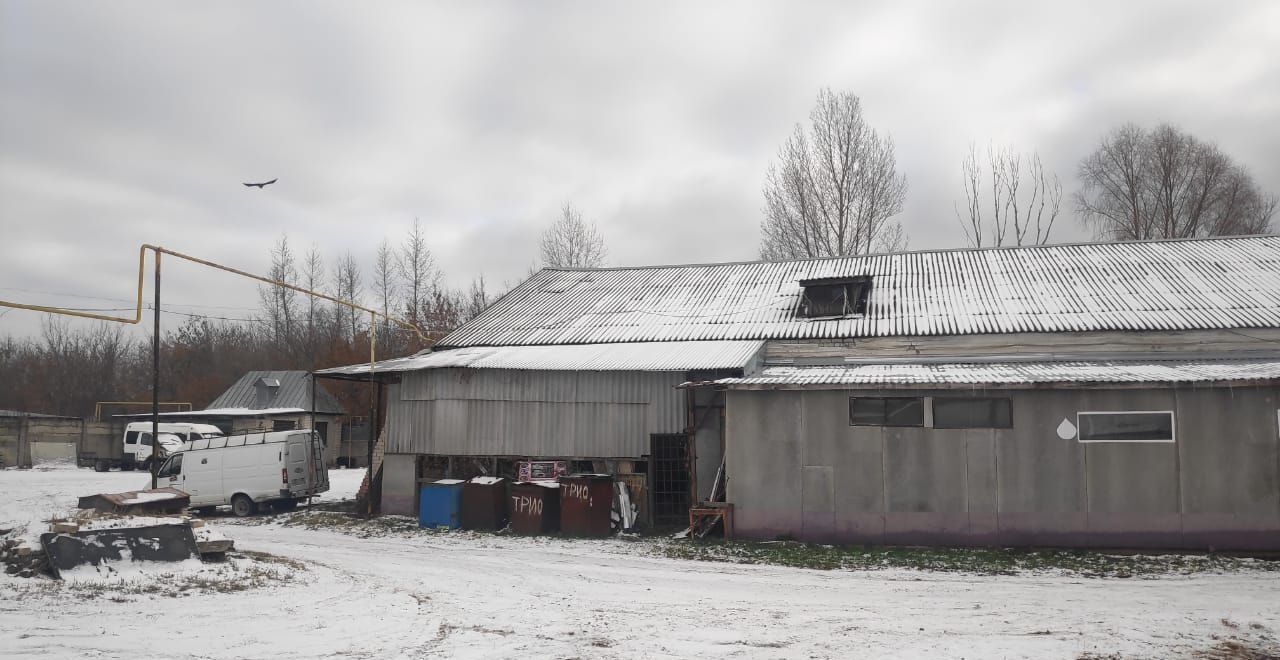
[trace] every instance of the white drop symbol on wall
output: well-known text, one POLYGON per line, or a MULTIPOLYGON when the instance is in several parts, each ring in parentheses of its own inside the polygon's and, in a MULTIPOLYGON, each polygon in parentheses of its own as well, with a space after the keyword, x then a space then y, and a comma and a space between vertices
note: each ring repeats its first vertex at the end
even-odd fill
POLYGON ((1064 418, 1060 425, 1057 428, 1057 433, 1061 439, 1066 440, 1075 439, 1077 430, 1068 418, 1064 418))

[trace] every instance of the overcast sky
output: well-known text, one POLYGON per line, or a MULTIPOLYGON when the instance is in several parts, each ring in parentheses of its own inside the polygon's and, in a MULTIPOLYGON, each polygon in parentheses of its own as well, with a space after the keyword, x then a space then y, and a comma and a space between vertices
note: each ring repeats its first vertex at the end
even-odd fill
MULTIPOLYGON (((914 249, 964 245, 953 207, 962 192, 959 166, 971 141, 1038 151, 1069 193, 1076 187, 1075 166, 1109 129, 1128 120, 1145 125, 1168 121, 1217 144, 1251 170, 1265 191, 1280 192, 1280 2, 1057 2, 1052 10, 1023 3, 556 3, 16 2, 0 0, 0 299, 86 307, 124 306, 133 295, 138 244, 149 242, 264 273, 268 246, 283 233, 301 250, 314 242, 331 263, 348 249, 367 268, 381 239, 398 240, 417 217, 450 284, 462 286, 481 273, 492 283, 514 282, 536 262, 536 237, 568 199, 599 224, 614 265, 744 260, 757 255, 763 174, 794 124, 805 120, 820 86, 859 95, 869 124, 892 135, 910 187, 901 217, 914 249), (260 191, 240 184, 279 177, 279 183, 260 191)), ((253 285, 187 264, 166 261, 164 301, 178 309, 231 317, 247 317, 258 302, 253 285)), ((0 334, 38 332, 40 314, 0 309, 0 334)), ((1088 239, 1067 210, 1054 236, 1057 241, 1088 239)))

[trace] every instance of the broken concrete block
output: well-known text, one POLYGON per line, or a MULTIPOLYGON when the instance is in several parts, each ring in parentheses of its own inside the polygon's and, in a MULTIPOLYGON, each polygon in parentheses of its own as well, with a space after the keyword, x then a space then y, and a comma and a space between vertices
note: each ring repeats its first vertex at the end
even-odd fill
POLYGON ((205 522, 200 519, 191 519, 189 522, 190 527, 194 529, 195 528, 199 528, 204 526, 205 522))
POLYGON ((79 531, 79 525, 72 522, 55 522, 50 529, 54 533, 74 533, 79 531))

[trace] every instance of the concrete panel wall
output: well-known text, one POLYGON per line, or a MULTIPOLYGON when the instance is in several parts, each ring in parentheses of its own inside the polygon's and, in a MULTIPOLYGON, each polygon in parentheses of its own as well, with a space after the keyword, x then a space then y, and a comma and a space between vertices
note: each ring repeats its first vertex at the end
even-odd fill
POLYGON ((802 533, 800 513, 802 507, 800 482, 802 401, 800 392, 730 392, 727 401, 727 435, 726 439, 727 483, 727 500, 735 504, 735 524, 737 528, 751 530, 764 537, 785 536, 800 537, 802 533))
POLYGON ((382 514, 416 516, 417 497, 416 492, 416 465, 417 457, 413 455, 387 453, 384 457, 381 506, 382 514))
POLYGON ((0 422, 0 462, 5 467, 19 466, 19 437, 22 423, 20 419, 12 418, 2 418, 0 422))
POLYGON ((1274 388, 1093 389, 958 391, 894 391, 894 396, 1002 396, 1013 401, 1013 428, 958 430, 849 426, 848 399, 859 391, 729 391, 727 401, 729 500, 734 503, 738 534, 765 539, 783 534, 823 541, 905 544, 919 543, 1280 549, 1280 434, 1276 418, 1280 393, 1274 388), (1075 424, 1077 411, 1174 410, 1176 443, 1084 443, 1059 437, 1058 427, 1065 420, 1075 424))

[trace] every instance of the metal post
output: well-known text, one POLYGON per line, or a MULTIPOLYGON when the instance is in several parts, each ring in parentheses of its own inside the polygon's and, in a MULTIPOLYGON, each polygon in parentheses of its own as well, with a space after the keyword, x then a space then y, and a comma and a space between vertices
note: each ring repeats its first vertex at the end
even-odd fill
POLYGON ((161 256, 160 251, 155 251, 154 315, 153 340, 153 379, 151 453, 150 459, 151 477, 151 488, 156 489, 158 485, 158 465, 159 451, 158 426, 159 422, 160 350, 160 312, 161 256))
POLYGON ((375 423, 378 403, 377 398, 377 382, 374 374, 376 350, 376 339, 377 331, 375 314, 370 312, 370 368, 369 372, 371 388, 370 393, 371 411, 368 421, 367 461, 368 481, 369 487, 367 493, 367 515, 372 516, 374 511, 373 495, 374 481, 374 449, 376 428, 375 423))
MULTIPOLYGON (((310 427, 314 436, 316 432, 316 377, 315 373, 316 365, 315 357, 313 351, 313 368, 309 376, 310 380, 311 390, 310 395, 311 399, 310 412, 310 427)), ((327 438, 322 438, 322 442, 327 448, 327 438)))

